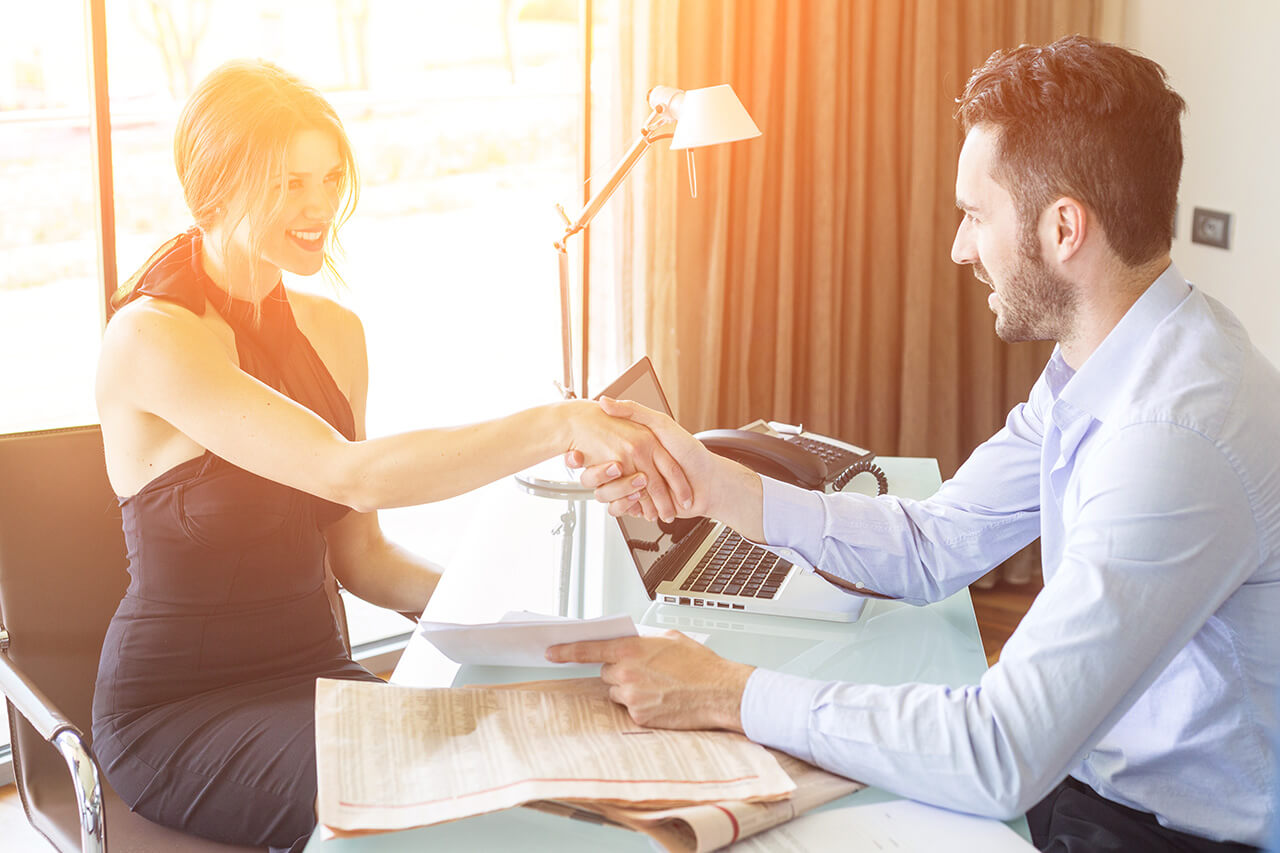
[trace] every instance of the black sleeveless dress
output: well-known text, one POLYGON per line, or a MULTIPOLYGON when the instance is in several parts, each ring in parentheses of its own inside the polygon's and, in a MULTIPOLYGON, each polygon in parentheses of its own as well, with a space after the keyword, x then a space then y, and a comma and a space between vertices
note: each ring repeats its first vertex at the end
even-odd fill
MULTIPOLYGON (((159 823, 219 841, 288 848, 306 837, 315 826, 314 684, 317 677, 378 680, 348 657, 325 588, 325 543, 321 528, 341 518, 349 509, 256 476, 208 452, 162 473, 133 496, 120 500, 130 563, 130 584, 108 628, 101 656, 93 705, 93 748, 112 787, 136 812, 159 823)), ((348 438, 354 437, 352 412, 331 375, 295 323, 282 283, 263 302, 259 324, 251 304, 229 299, 201 269, 198 231, 171 240, 149 261, 134 292, 173 301, 200 315, 211 305, 233 327, 241 369, 318 413, 348 438)))

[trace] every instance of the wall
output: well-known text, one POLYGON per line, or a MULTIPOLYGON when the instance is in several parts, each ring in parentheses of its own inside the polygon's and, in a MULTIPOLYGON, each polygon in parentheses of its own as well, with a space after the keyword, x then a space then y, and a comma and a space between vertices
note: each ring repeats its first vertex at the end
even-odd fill
POLYGON ((1173 258, 1183 275, 1228 306, 1241 318, 1256 346, 1280 367, 1280 48, 1280 3, 1275 0, 1125 0, 1120 41, 1160 63, 1190 107, 1183 120, 1185 158, 1173 258), (1230 250, 1224 250, 1190 242, 1192 208, 1198 206, 1233 213, 1230 250))

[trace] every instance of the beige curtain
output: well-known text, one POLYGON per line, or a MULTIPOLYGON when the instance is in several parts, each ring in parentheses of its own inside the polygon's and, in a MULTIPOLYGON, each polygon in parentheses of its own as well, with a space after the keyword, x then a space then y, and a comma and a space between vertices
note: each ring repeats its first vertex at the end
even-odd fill
MULTIPOLYGON (((796 423, 892 455, 933 456, 948 477, 975 446, 999 428, 1010 408, 1025 397, 1051 350, 1051 344, 1008 345, 996 339, 984 287, 948 257, 959 215, 954 206, 955 165, 962 138, 951 113, 970 71, 997 48, 1047 41, 1068 33, 1098 34, 1103 25, 1101 0, 639 0, 618 5, 617 103, 617 141, 636 131, 646 89, 655 82, 687 88, 730 82, 764 134, 759 139, 696 152, 697 199, 690 198, 683 156, 658 147, 632 181, 611 225, 630 238, 617 240, 615 281, 620 299, 608 320, 625 354, 651 354, 680 421, 691 430, 739 425, 761 416, 796 423)), ((1021 574, 1039 559, 1024 555, 1021 574)))

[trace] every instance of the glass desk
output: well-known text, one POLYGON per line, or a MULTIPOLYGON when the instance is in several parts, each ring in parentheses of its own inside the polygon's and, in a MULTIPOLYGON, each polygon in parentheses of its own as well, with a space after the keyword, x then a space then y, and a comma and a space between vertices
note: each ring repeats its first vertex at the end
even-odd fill
MULTIPOLYGON (((589 617, 625 611, 644 624, 695 631, 709 635, 706 645, 727 658, 804 676, 884 684, 918 681, 959 686, 975 683, 986 670, 986 661, 968 590, 923 608, 882 600, 870 600, 858 621, 850 624, 705 610, 650 602, 613 520, 593 501, 580 502, 576 529, 566 530, 562 520, 566 503, 523 493, 513 482, 510 489, 495 492, 490 513, 473 521, 465 554, 450 565, 426 611, 426 619, 470 623, 498 620, 507 611, 521 610, 589 617), (574 564, 566 590, 561 572, 563 535, 574 536, 574 564)), ((652 850, 647 835, 517 808, 432 827, 322 842, 316 834, 305 849, 314 853, 391 853, 429 849, 518 849, 555 851, 652 850)), ((569 665, 548 668, 460 667, 415 635, 393 673, 393 684, 441 687, 598 675, 599 666, 569 665)), ((892 494, 916 498, 929 497, 941 483, 938 466, 933 459, 881 457, 876 460, 886 472, 892 494)), ((830 808, 896 798, 886 791, 868 788, 824 806, 830 808)), ((876 484, 870 477, 856 477, 846 489, 873 494, 876 484)), ((1026 837, 1024 820, 1009 824, 1026 837)))

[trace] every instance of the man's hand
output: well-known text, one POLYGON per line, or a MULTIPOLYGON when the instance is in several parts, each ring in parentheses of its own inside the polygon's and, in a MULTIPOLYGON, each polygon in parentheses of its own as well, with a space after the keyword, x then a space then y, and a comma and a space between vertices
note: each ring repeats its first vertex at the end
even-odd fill
POLYGON ((611 416, 603 411, 601 405, 590 401, 573 401, 570 450, 565 453, 565 463, 571 467, 590 465, 603 477, 615 480, 638 497, 631 502, 649 521, 669 521, 693 507, 693 490, 685 473, 667 449, 646 426, 639 422, 611 416))
MULTIPOLYGON (((713 487, 716 457, 699 441, 668 416, 630 401, 618 401, 606 397, 600 399, 601 409, 610 416, 644 426, 658 438, 664 448, 684 472, 692 488, 692 505, 680 509, 680 517, 694 517, 708 514, 708 500, 713 487)), ((635 488, 628 479, 613 473, 605 463, 586 467, 580 478, 583 485, 594 489, 597 500, 609 504, 611 514, 620 515, 635 509, 645 490, 635 488)), ((573 460, 566 459, 566 464, 574 468, 573 460)))
POLYGON ((601 677, 609 686, 609 696, 615 702, 625 706, 635 722, 650 727, 674 729, 725 729, 741 732, 741 703, 747 680, 755 667, 727 660, 678 632, 669 630, 663 637, 633 637, 555 645, 546 650, 547 659, 557 662, 602 663, 601 677))
MULTIPOLYGON (((744 466, 715 454, 668 416, 633 402, 600 398, 600 407, 604 413, 645 427, 656 437, 681 470, 692 490, 691 504, 678 506, 679 517, 709 516, 728 523, 743 535, 763 542, 762 486, 759 476, 744 466)), ((646 503, 649 496, 625 471, 605 462, 593 463, 589 459, 580 479, 583 485, 594 489, 596 500, 608 504, 610 515, 643 515, 651 520, 646 503)), ((581 467, 584 461, 566 454, 565 464, 571 468, 581 467)))

